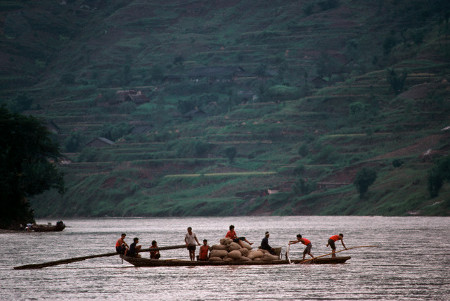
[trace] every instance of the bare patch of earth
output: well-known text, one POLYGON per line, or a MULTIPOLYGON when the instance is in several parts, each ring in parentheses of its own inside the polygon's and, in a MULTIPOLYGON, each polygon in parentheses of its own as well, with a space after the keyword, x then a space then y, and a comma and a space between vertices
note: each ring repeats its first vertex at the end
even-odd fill
POLYGON ((373 158, 370 160, 380 160, 399 157, 405 156, 416 155, 421 155, 428 150, 433 148, 445 135, 440 134, 432 135, 418 140, 413 144, 407 147, 402 148, 373 158))

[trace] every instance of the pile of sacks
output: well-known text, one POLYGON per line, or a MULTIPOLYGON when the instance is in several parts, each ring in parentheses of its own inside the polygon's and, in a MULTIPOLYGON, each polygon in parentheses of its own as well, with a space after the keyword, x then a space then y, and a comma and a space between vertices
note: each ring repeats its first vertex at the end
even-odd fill
POLYGON ((241 241, 243 247, 239 244, 234 242, 228 238, 224 238, 220 240, 220 244, 213 245, 211 248, 209 261, 268 261, 279 260, 278 256, 270 254, 267 250, 257 249, 253 249, 250 245, 243 241, 241 241))

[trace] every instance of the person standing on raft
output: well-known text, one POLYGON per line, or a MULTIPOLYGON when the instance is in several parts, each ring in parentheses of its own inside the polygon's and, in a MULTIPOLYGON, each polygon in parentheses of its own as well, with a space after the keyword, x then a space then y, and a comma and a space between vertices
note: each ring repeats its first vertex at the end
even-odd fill
POLYGON ((306 247, 303 252, 303 260, 305 260, 305 258, 306 254, 310 255, 314 260, 314 256, 311 253, 312 245, 311 241, 305 238, 302 238, 302 235, 298 234, 297 235, 297 240, 291 241, 289 241, 289 245, 298 243, 299 242, 300 242, 305 245, 306 245, 306 247))
POLYGON ((336 257, 335 253, 336 249, 335 242, 339 240, 341 240, 341 242, 344 248, 344 249, 348 250, 347 249, 343 241, 343 234, 341 233, 342 234, 332 236, 328 239, 328 243, 326 245, 327 247, 330 246, 332 250, 332 257, 336 257))
POLYGON ((190 260, 193 261, 195 261, 195 254, 196 246, 199 245, 200 247, 200 244, 195 233, 192 232, 192 227, 188 227, 187 230, 186 237, 185 235, 185 240, 186 246, 189 251, 190 260))

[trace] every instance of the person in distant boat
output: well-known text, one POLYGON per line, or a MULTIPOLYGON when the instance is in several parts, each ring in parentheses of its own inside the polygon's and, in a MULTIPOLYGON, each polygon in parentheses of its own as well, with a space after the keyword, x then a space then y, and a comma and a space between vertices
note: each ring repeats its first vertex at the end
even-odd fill
POLYGON ((186 236, 185 237, 185 241, 187 248, 189 251, 190 260, 193 261, 195 261, 195 255, 196 245, 200 245, 200 244, 195 233, 192 232, 192 227, 188 227, 187 230, 186 236))
POLYGON ((118 254, 122 254, 125 255, 129 247, 127 243, 125 241, 126 234, 124 233, 122 233, 120 238, 117 240, 116 245, 116 251, 118 254))
POLYGON ((28 231, 32 231, 32 224, 31 223, 27 223, 26 226, 25 230, 28 231))
POLYGON ((209 257, 209 253, 210 247, 208 244, 206 239, 203 240, 203 245, 200 247, 198 259, 200 261, 208 261, 209 257))
POLYGON ((140 257, 140 255, 138 253, 140 250, 142 246, 136 244, 140 241, 139 240, 136 236, 133 240, 133 244, 132 242, 129 249, 126 253, 126 256, 135 257, 140 257))
POLYGON ((250 245, 254 244, 250 242, 244 237, 238 237, 234 229, 235 229, 234 225, 230 225, 229 228, 229 230, 226 235, 225 238, 229 238, 240 245, 242 246, 240 247, 245 247, 242 242, 243 241, 247 242, 250 245))
POLYGON ((306 254, 310 255, 313 259, 314 257, 311 253, 312 245, 311 241, 305 238, 302 238, 302 235, 298 234, 297 235, 297 240, 291 241, 289 241, 289 245, 298 243, 299 242, 300 242, 305 245, 306 245, 306 247, 303 252, 303 260, 305 260, 305 258, 306 254))
POLYGON ((344 249, 348 250, 347 249, 343 241, 343 235, 341 232, 340 234, 331 236, 328 240, 328 242, 326 245, 327 247, 330 246, 332 250, 332 257, 336 257, 335 253, 336 249, 335 242, 339 240, 341 240, 341 242, 344 248, 344 249))
POLYGON ((266 250, 270 252, 270 254, 275 255, 276 255, 274 248, 272 248, 269 244, 268 240, 270 235, 268 231, 265 232, 265 237, 262 239, 260 248, 264 250, 266 250))
MULTIPOLYGON (((160 254, 159 250, 150 250, 150 259, 159 259, 161 255, 160 254)), ((156 240, 153 240, 151 245, 150 248, 151 249, 158 248, 158 246, 156 240)))

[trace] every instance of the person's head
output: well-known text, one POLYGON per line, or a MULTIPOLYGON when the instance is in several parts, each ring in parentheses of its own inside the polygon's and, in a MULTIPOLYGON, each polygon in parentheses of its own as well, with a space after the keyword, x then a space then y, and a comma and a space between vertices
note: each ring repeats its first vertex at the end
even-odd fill
POLYGON ((341 233, 338 235, 340 238, 343 238, 344 235, 341 233))
POLYGON ((203 242, 204 245, 207 245, 207 239, 204 239, 203 242))
POLYGON ((123 240, 126 236, 126 234, 124 233, 123 234, 122 232, 121 237, 123 240))
POLYGON ((230 230, 234 230, 235 226, 234 228, 234 225, 230 225, 229 228, 230 230))
POLYGON ((151 244, 153 245, 151 246, 156 246, 157 244, 156 240, 153 240, 151 244))
POLYGON ((268 231, 266 231, 265 234, 266 237, 270 237, 268 236, 270 235, 268 231))
POLYGON ((299 241, 302 237, 302 235, 298 234, 297 233, 297 238, 299 241))
POLYGON ((139 240, 136 236, 133 240, 136 244, 139 240))
POLYGON ((192 227, 188 227, 187 230, 190 234, 192 231, 192 227))

